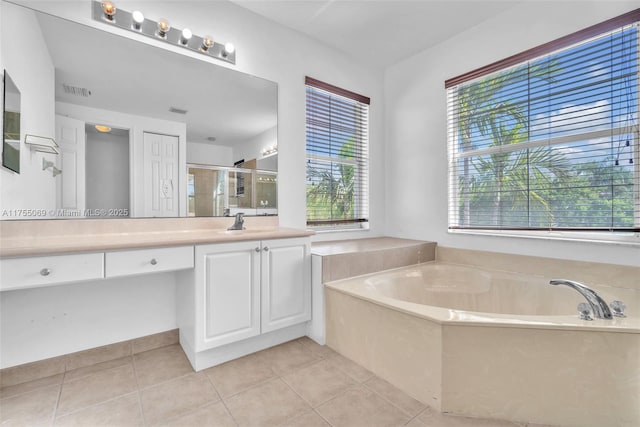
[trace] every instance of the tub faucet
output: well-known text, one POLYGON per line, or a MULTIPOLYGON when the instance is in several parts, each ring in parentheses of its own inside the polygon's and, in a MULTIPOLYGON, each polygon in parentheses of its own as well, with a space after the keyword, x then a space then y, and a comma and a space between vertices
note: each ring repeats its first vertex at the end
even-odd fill
POLYGON ((559 279, 550 280, 550 285, 565 285, 571 287, 585 297, 591 308, 596 318, 612 319, 612 315, 609 307, 605 301, 592 289, 584 285, 574 281, 559 279))
POLYGON ((244 228, 244 221, 243 216, 244 218, 244 213, 237 213, 235 216, 235 220, 234 224, 230 227, 229 226, 228 230, 243 230, 244 228))

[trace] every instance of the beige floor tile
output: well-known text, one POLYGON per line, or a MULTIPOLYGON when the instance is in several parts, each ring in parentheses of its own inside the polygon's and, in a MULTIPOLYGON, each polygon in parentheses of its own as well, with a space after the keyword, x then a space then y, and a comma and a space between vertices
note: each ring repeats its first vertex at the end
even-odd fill
POLYGON ((444 414, 430 408, 428 408, 414 419, 422 424, 415 424, 416 427, 420 426, 429 427, 511 427, 517 427, 518 424, 506 421, 498 420, 464 417, 444 414))
POLYGON ((139 386, 141 388, 145 388, 152 385, 188 374, 194 372, 182 349, 177 345, 173 345, 141 353, 134 355, 134 363, 139 386))
POLYGON ((309 412, 288 421, 281 425, 281 427, 330 427, 330 425, 320 416, 314 411, 309 412))
POLYGON ((120 427, 139 426, 145 425, 140 408, 138 393, 134 392, 125 396, 94 406, 73 413, 65 416, 59 417, 55 420, 55 426, 74 426, 81 427, 90 426, 94 427, 103 426, 116 426, 120 427))
POLYGON ((121 366, 104 370, 84 377, 74 381, 67 382, 63 384, 57 414, 59 416, 71 413, 79 410, 135 391, 137 387, 132 363, 121 366))
POLYGON ((297 340, 307 348, 313 354, 318 357, 323 358, 327 358, 335 356, 337 353, 326 345, 321 345, 317 343, 310 338, 305 336, 297 340))
POLYGON ((60 390, 60 385, 54 385, 16 396, 0 400, 0 424, 4 425, 32 425, 46 423, 50 424, 53 419, 54 413, 60 390))
POLYGON ((275 377, 276 375, 269 365, 264 362, 261 358, 255 355, 249 355, 208 369, 204 371, 209 377, 219 393, 224 397, 230 396, 275 377))
POLYGON ((72 370, 128 356, 132 355, 131 348, 131 340, 95 348, 71 354, 67 356, 66 365, 66 370, 72 370))
POLYGON ((333 365, 331 366, 347 374, 356 381, 360 383, 365 382, 373 376, 373 373, 369 371, 347 358, 339 354, 327 360, 333 365))
POLYGON ((369 427, 380 426, 402 426, 412 418, 376 394, 362 386, 358 385, 348 390, 344 393, 320 406, 315 410, 334 427, 346 427, 365 426, 369 427))
POLYGON ((66 356, 61 356, 8 368, 0 370, 0 386, 5 387, 44 378, 56 375, 65 372, 65 366, 66 356))
POLYGON ((424 410, 426 406, 384 380, 374 376, 363 384, 368 388, 381 396, 409 415, 413 417, 417 415, 424 410))
POLYGON ((162 426, 173 427, 193 427, 197 426, 218 427, 235 427, 237 425, 222 402, 217 402, 196 410, 186 415, 177 418, 162 424, 162 426))
POLYGON ((63 378, 64 374, 58 374, 52 376, 10 386, 4 387, 0 390, 0 399, 18 395, 24 393, 29 392, 45 387, 62 383, 63 378))
POLYGON ((202 372, 197 374, 192 374, 159 384, 141 391, 141 400, 145 419, 148 425, 154 425, 167 420, 184 415, 208 403, 219 401, 219 397, 206 375, 202 372))
POLYGON ((281 378, 291 387, 291 388, 308 402, 313 408, 327 401, 341 393, 354 384, 354 380, 344 373, 336 369, 326 360, 322 360, 309 366, 297 370, 281 378))
POLYGON ((256 355, 261 358, 262 362, 267 364, 279 375, 284 375, 296 369, 310 364, 320 359, 298 341, 294 340, 265 350, 256 355))
POLYGON ((133 363, 133 358, 130 356, 120 358, 72 370, 66 372, 64 376, 64 382, 76 380, 81 378, 101 371, 107 369, 109 369, 133 363))
POLYGON ((225 400, 226 405, 239 426, 273 426, 281 424, 290 419, 309 411, 311 407, 306 403, 280 379, 277 378, 245 391, 225 400))
POLYGON ((178 328, 173 330, 164 332, 143 337, 132 340, 132 348, 133 354, 137 354, 143 352, 163 347, 165 346, 178 344, 179 340, 178 328))

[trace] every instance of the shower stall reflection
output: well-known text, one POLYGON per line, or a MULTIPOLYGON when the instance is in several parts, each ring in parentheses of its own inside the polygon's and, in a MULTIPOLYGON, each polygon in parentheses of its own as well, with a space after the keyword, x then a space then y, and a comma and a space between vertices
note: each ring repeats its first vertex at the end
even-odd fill
POLYGON ((277 215, 277 172, 267 171, 195 164, 188 164, 188 186, 187 190, 188 204, 188 215, 196 217, 211 216, 233 216, 237 213, 242 212, 246 215, 277 215))

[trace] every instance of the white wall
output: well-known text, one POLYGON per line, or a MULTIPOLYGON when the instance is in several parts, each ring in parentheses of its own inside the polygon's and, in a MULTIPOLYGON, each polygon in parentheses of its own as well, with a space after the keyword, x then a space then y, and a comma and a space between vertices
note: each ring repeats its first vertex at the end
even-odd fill
POLYGON ((142 276, 92 281, 82 283, 14 291, 5 291, 0 294, 0 334, 2 338, 0 348, 0 368, 8 367, 143 336, 176 328, 175 272, 142 276))
POLYGON ((123 0, 118 2, 118 7, 129 11, 138 9, 151 19, 166 17, 175 28, 189 28, 197 35, 209 34, 222 42, 232 41, 236 47, 236 65, 226 64, 153 39, 108 26, 91 19, 90 2, 81 0, 53 1, 18 0, 22 4, 98 28, 187 55, 264 78, 278 83, 278 137, 280 178, 279 183, 279 219, 282 226, 302 228, 306 226, 305 180, 305 100, 304 77, 307 75, 370 97, 370 189, 370 228, 369 232, 337 233, 322 238, 368 237, 381 234, 384 230, 385 216, 384 200, 385 182, 383 127, 383 72, 361 64, 334 49, 275 23, 225 0, 206 2, 195 0, 150 2, 142 0, 123 0))
MULTIPOLYGON (((42 171, 42 157, 53 160, 54 156, 50 154, 32 153, 24 143, 25 134, 55 138, 54 105, 54 68, 42 34, 30 30, 38 27, 34 12, 9 4, 2 4, 1 25, 3 33, 12 34, 11 38, 2 38, 1 45, 0 73, 5 68, 21 93, 21 132, 20 155, 20 175, 0 166, 0 212, 12 209, 32 209, 47 210, 56 208, 56 186, 50 170, 42 171)), ((6 211, 0 218, 5 219, 9 218, 24 219, 24 215, 10 215, 6 211)))
POLYGON ((246 141, 240 142, 233 146, 233 156, 234 162, 243 159, 247 161, 254 159, 258 159, 262 158, 262 149, 272 146, 277 146, 277 126, 276 126, 263 132, 253 137, 246 141))
POLYGON ((220 166, 233 166, 233 151, 232 147, 196 142, 187 142, 187 163, 193 163, 206 164, 220 166))
POLYGON ((130 207, 129 152, 129 135, 116 135, 108 133, 87 132, 86 145, 86 208, 94 210, 99 209, 121 209, 129 211, 130 207))
POLYGON ((384 87, 385 91, 386 156, 387 178, 386 194, 387 218, 387 234, 404 237, 437 241, 439 245, 454 247, 589 261, 631 265, 640 265, 640 247, 633 248, 608 244, 601 244, 455 234, 447 234, 447 164, 446 93, 444 87, 445 80, 634 9, 639 5, 633 1, 568 2, 541 3, 532 2, 522 3, 489 20, 434 47, 424 51, 386 70, 384 87))

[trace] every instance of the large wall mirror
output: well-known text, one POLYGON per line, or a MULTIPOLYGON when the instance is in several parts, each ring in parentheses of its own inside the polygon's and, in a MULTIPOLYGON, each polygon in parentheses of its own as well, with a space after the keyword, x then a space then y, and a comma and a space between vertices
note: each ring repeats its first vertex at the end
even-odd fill
POLYGON ((221 216, 242 212, 248 215, 277 215, 277 84, 212 63, 3 1, 2 8, 2 65, 11 76, 20 77, 22 133, 54 139, 57 153, 40 151, 22 141, 23 156, 20 175, 3 170, 0 206, 3 219, 68 219, 91 218, 221 216))

